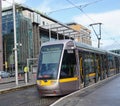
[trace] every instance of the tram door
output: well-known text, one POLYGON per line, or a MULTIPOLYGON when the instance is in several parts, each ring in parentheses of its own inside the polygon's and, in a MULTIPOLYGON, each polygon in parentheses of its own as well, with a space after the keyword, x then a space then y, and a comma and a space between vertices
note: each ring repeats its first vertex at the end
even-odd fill
POLYGON ((65 50, 64 53, 61 67, 60 76, 60 83, 61 81, 60 86, 60 88, 62 92, 64 92, 68 93, 76 90, 79 89, 79 81, 78 77, 77 66, 76 55, 75 50, 65 50))
POLYGON ((115 59, 115 57, 114 56, 110 54, 109 56, 108 54, 108 60, 109 68, 109 72, 108 76, 111 76, 115 74, 116 72, 115 59))
POLYGON ((117 57, 115 57, 115 61, 116 69, 116 74, 119 73, 119 61, 117 57))
POLYGON ((83 68, 84 82, 84 87, 88 86, 89 84, 90 78, 89 74, 93 72, 94 71, 93 66, 94 65, 93 62, 94 62, 92 58, 92 56, 90 52, 86 52, 83 57, 83 68))
POLYGON ((88 52, 81 52, 83 51, 79 52, 80 62, 80 71, 81 81, 84 85, 84 87, 88 86, 90 82, 94 81, 97 82, 98 80, 98 63, 97 54, 88 52))
POLYGON ((104 54, 100 54, 99 57, 99 74, 100 80, 102 80, 106 78, 108 72, 107 59, 105 55, 104 54))
POLYGON ((80 61, 79 59, 80 63, 80 71, 81 83, 85 84, 84 85, 84 87, 88 85, 89 83, 89 73, 91 69, 90 63, 91 61, 89 57, 89 53, 88 52, 84 52, 80 51, 79 53, 80 61))

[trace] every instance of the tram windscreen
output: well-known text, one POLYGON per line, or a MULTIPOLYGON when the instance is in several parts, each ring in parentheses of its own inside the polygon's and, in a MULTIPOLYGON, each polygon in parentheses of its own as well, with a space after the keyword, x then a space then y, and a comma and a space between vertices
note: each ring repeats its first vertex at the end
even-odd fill
POLYGON ((57 78, 58 70, 59 63, 60 59, 63 46, 62 44, 56 44, 58 45, 54 45, 44 46, 42 47, 40 52, 40 56, 38 68, 38 74, 37 78, 40 79, 55 79, 57 78))

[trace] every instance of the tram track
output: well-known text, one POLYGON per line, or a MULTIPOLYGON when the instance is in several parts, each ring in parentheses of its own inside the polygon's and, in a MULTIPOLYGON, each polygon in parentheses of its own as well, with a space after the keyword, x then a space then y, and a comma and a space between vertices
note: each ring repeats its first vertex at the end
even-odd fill
POLYGON ((24 89, 19 90, 12 92, 0 94, 0 106, 9 106, 7 105, 12 106, 49 106, 56 101, 61 98, 61 96, 51 97, 40 97, 37 90, 36 86, 32 86, 32 87, 24 89))
POLYGON ((43 97, 38 99, 37 99, 33 102, 34 101, 29 102, 31 101, 25 101, 25 102, 18 105, 19 106, 49 106, 59 99, 61 98, 59 97, 44 97, 46 98, 43 97))

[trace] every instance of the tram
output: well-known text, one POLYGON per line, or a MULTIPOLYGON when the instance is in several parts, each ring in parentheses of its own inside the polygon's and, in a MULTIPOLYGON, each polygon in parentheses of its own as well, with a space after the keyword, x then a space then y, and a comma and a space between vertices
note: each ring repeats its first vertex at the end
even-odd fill
POLYGON ((120 55, 103 50, 96 48, 92 47, 88 45, 76 42, 72 40, 59 40, 55 41, 52 41, 45 43, 41 46, 39 57, 38 65, 37 78, 37 87, 40 95, 43 96, 51 96, 64 95, 75 91, 81 89, 81 85, 84 87, 89 86, 90 82, 94 82, 96 83, 100 80, 102 80, 106 78, 119 73, 120 71, 120 55))

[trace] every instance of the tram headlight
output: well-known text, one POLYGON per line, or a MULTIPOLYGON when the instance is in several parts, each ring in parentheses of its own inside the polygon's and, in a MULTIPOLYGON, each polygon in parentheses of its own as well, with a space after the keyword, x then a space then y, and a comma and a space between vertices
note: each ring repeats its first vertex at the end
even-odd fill
POLYGON ((37 81, 37 85, 40 85, 40 81, 38 79, 37 81))
POLYGON ((37 80, 37 85, 44 86, 50 86, 56 84, 57 80, 37 80))

